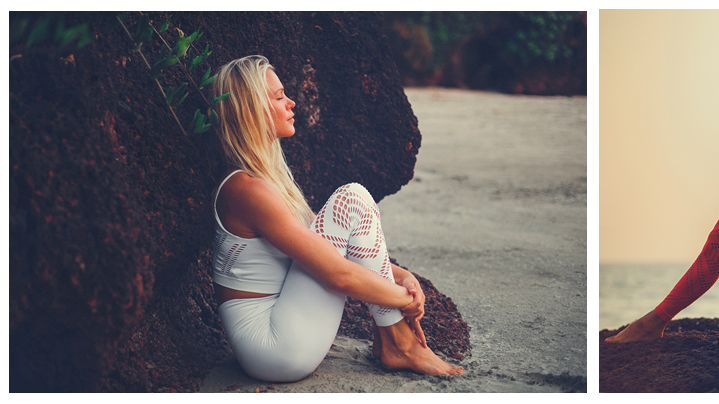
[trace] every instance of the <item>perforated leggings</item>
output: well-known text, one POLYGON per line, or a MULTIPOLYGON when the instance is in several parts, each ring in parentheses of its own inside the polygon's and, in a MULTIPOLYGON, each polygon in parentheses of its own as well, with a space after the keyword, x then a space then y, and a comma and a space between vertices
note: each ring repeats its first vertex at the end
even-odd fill
POLYGON ((669 321, 682 310, 690 305, 712 287, 719 277, 719 220, 711 232, 705 245, 697 259, 664 300, 655 308, 655 312, 665 321, 669 321))
MULTIPOLYGON (((219 313, 234 353, 245 372, 253 378, 274 382, 287 382, 300 380, 307 376, 318 366, 329 350, 338 330, 346 297, 328 289, 298 264, 292 263, 280 294, 261 298, 227 300, 219 308, 219 313)), ((383 276, 389 281, 394 282, 380 221, 379 211, 372 197, 366 189, 358 184, 348 184, 337 189, 317 215, 310 228, 332 243, 341 255, 383 276)), ((394 324, 402 319, 401 310, 373 305, 368 305, 375 321, 380 327, 394 324)))

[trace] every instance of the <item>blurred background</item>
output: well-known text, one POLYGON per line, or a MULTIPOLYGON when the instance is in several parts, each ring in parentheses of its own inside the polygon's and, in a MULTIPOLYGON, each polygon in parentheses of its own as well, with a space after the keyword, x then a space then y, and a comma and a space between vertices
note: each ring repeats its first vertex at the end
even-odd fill
POLYGON ((513 94, 558 95, 587 95, 587 25, 586 12, 385 12, 385 33, 393 53, 404 86, 436 86, 495 91, 513 94))
MULTIPOLYGON (((719 10, 599 10, 599 192, 600 327, 613 329, 637 319, 660 303, 698 256, 719 216, 719 115, 716 110, 719 103, 719 10)), ((719 317, 719 287, 715 287, 677 317, 719 317)))

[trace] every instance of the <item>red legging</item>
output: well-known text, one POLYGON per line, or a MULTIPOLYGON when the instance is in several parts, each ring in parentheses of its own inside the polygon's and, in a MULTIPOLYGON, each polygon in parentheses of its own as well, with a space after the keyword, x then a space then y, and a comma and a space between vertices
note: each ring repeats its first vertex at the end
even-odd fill
POLYGON ((665 321, 669 321, 682 310, 690 305, 712 287, 719 277, 719 220, 711 232, 705 245, 702 251, 694 263, 664 300, 655 308, 655 312, 665 321))

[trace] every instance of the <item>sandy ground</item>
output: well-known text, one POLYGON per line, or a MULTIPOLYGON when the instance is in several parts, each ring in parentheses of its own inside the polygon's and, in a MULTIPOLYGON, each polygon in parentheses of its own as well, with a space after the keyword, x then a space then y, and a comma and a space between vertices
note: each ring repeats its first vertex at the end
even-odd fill
POLYGON ((586 187, 586 98, 511 96, 473 91, 406 88, 423 137, 413 180, 396 194, 386 198, 379 203, 390 255, 415 272, 431 280, 438 290, 452 298, 471 329, 472 356, 460 363, 466 369, 463 376, 429 376, 383 370, 371 356, 371 342, 340 337, 318 369, 306 379, 296 383, 270 384, 254 380, 245 375, 230 353, 201 383, 201 392, 549 392, 586 391, 587 364, 586 187))

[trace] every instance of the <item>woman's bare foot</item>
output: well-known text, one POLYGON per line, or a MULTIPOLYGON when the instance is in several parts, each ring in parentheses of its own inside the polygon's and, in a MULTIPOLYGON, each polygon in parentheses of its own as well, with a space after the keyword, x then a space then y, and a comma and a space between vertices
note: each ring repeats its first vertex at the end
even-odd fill
POLYGON ((647 341, 662 338, 664 330, 668 322, 659 317, 654 310, 652 310, 644 316, 632 323, 616 335, 606 338, 604 342, 613 343, 624 343, 638 341, 647 341))
POLYGON ((428 348, 423 347, 412 331, 408 324, 404 321, 401 321, 389 327, 378 327, 378 332, 381 339, 380 352, 381 362, 388 367, 398 369, 409 369, 419 373, 430 374, 463 374, 463 368, 448 364, 438 357, 428 348))

